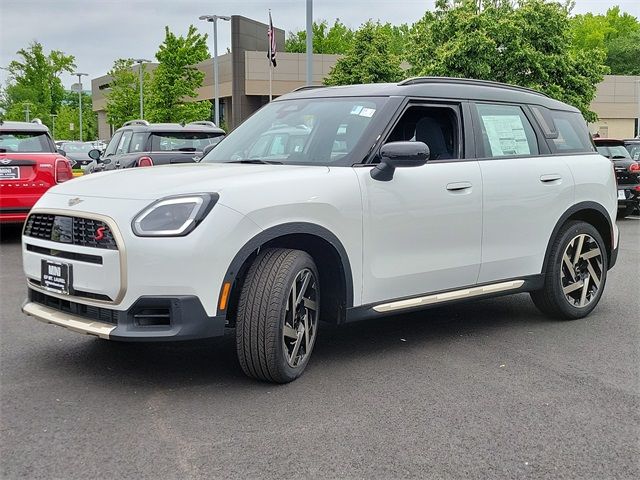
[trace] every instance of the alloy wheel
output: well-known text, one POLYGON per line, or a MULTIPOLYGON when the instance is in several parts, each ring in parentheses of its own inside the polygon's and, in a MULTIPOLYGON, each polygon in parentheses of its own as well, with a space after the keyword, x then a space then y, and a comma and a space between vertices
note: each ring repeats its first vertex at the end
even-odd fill
POLYGON ((570 305, 581 308, 586 306, 596 298, 601 285, 601 281, 603 277, 603 262, 601 249, 593 237, 587 234, 579 234, 572 239, 567 246, 562 257, 562 263, 560 272, 562 289, 566 299, 570 305))
POLYGON ((318 301, 317 281, 312 271, 306 268, 297 273, 292 285, 287 300, 283 329, 283 335, 284 355, 289 366, 296 367, 302 364, 312 349, 316 334, 318 301))

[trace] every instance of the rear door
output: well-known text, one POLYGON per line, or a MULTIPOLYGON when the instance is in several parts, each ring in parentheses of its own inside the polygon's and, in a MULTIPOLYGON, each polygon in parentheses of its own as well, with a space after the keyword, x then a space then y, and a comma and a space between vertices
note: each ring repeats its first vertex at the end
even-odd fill
POLYGON ((488 103, 477 102, 474 106, 474 125, 483 185, 482 262, 478 282, 483 283, 526 276, 540 273, 549 238, 559 218, 574 202, 574 181, 570 169, 562 156, 552 155, 529 110, 518 104, 488 103))

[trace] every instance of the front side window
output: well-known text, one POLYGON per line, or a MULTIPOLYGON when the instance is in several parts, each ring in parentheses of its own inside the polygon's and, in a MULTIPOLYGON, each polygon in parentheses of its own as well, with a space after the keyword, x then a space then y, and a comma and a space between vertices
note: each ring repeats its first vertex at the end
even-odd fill
POLYGON ((482 142, 485 157, 524 156, 537 155, 539 151, 536 136, 534 130, 521 107, 512 105, 484 104, 476 104, 482 135, 482 142))
POLYGON ((570 153, 593 152, 594 149, 590 139, 587 125, 581 114, 577 112, 573 112, 548 109, 537 105, 532 105, 530 107, 546 138, 549 139, 550 147, 553 153, 570 153))
POLYGON ((250 163, 278 163, 304 165, 350 165, 363 160, 350 158, 357 144, 363 139, 371 124, 388 101, 388 97, 338 97, 336 98, 316 98, 275 101, 265 106, 231 133, 201 161, 208 163, 243 162, 250 163))
POLYGON ((48 153, 55 151, 46 133, 42 132, 15 132, 4 132, 0 133, 0 152, 48 153))
POLYGON ((386 143, 396 141, 419 141, 425 143, 429 148, 429 160, 442 160, 458 158, 460 150, 457 117, 453 108, 424 106, 411 106, 405 111, 387 139, 386 143))
POLYGON ((132 131, 124 131, 116 149, 116 155, 127 153, 129 144, 132 136, 132 131))
POLYGON ((107 157, 115 154, 117 148, 120 142, 121 136, 122 138, 122 132, 117 132, 112 138, 107 146, 107 147, 105 151, 105 157, 107 157))
POLYGON ((151 133, 151 151, 173 151, 196 152, 200 152, 208 145, 217 143, 222 134, 217 132, 169 132, 155 133, 151 133))
POLYGON ((637 161, 640 161, 640 143, 635 143, 631 144, 627 144, 626 147, 629 153, 631 158, 637 161))

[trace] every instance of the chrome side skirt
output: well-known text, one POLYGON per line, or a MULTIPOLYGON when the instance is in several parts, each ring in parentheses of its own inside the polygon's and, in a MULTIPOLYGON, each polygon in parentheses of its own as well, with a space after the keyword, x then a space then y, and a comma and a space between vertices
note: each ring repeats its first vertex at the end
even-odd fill
POLYGON ((49 323, 64 327, 75 332, 94 335, 104 339, 109 339, 109 335, 117 326, 101 322, 88 320, 81 317, 55 310, 33 302, 30 302, 23 305, 22 312, 36 319, 45 323, 49 323))
POLYGON ((446 292, 391 302, 374 306, 372 310, 381 313, 435 304, 449 301, 465 299, 505 291, 514 290, 523 286, 525 282, 524 280, 509 281, 446 292))

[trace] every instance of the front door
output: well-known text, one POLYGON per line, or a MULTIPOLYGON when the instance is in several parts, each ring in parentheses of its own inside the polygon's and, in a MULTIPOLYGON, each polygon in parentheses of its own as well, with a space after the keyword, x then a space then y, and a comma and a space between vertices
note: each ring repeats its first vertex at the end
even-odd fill
POLYGON ((477 282, 481 259, 482 207, 482 180, 478 161, 460 159, 462 150, 461 110, 459 105, 423 105, 409 104, 385 141, 422 141, 428 145, 431 153, 429 162, 425 166, 396 169, 393 180, 385 182, 372 179, 369 168, 355 168, 361 187, 363 202, 363 305, 473 285, 477 282))

